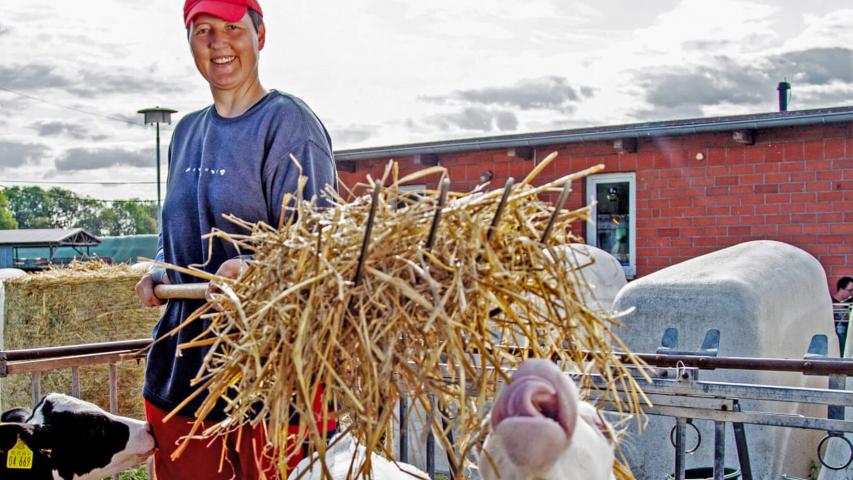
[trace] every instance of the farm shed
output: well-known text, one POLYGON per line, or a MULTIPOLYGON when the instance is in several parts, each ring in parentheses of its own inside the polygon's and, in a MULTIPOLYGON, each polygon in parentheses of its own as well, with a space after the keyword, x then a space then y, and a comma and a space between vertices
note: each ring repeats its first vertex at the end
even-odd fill
MULTIPOLYGON (((157 251, 158 235, 154 234, 141 234, 139 235, 109 236, 98 237, 101 242, 96 246, 91 247, 85 254, 95 256, 102 259, 110 258, 113 263, 136 263, 140 257, 152 258, 157 251)), ((84 255, 71 247, 62 247, 57 249, 55 253, 56 257, 83 259, 84 255)), ((27 257, 46 257, 49 253, 49 248, 26 249, 27 257)))
POLYGON ((545 155, 556 150, 560 157, 538 178, 542 183, 602 162, 606 170, 576 185, 566 207, 575 208, 597 199, 597 207, 588 223, 576 225, 575 231, 590 244, 612 253, 620 262, 629 278, 640 277, 697 256, 750 240, 776 240, 796 246, 818 258, 832 284, 853 269, 853 209, 853 105, 832 108, 643 123, 336 151, 340 182, 352 187, 369 173, 377 179, 389 158, 400 162, 401 175, 435 164, 449 168, 453 190, 464 191, 489 180, 492 188, 502 186, 508 177, 523 178, 545 155))
POLYGON ((44 268, 51 264, 55 263, 57 249, 61 247, 69 247, 81 255, 85 251, 88 256, 90 247, 97 246, 102 241, 82 228, 73 229, 34 229, 0 230, 0 268, 18 268, 33 270, 44 268), (20 255, 20 249, 46 248, 48 256, 41 262, 33 260, 25 262, 20 255))

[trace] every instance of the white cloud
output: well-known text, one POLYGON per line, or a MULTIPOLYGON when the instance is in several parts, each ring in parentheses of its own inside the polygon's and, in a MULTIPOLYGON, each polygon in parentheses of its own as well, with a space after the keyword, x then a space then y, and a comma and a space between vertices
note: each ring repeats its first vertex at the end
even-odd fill
POLYGON ((521 8, 517 0, 493 0, 486 4, 477 2, 453 0, 435 0, 428 2, 407 2, 398 0, 397 3, 405 6, 407 14, 436 20, 443 19, 449 19, 453 22, 464 21, 468 19, 490 19, 495 18, 516 21, 551 19, 557 17, 570 20, 574 23, 580 23, 601 15, 597 9, 583 2, 577 1, 545 0, 526 0, 521 8))
POLYGON ((805 27, 800 33, 787 41, 785 47, 789 49, 799 49, 853 45, 853 7, 830 12, 824 15, 807 14, 803 15, 805 27))
POLYGON ((349 125, 345 126, 331 125, 326 125, 333 140, 333 148, 337 150, 344 148, 353 148, 357 146, 364 145, 374 136, 380 127, 373 125, 349 125))
POLYGON ((518 120, 515 114, 510 110, 490 109, 475 106, 464 108, 458 111, 430 116, 422 120, 425 124, 436 127, 441 131, 461 133, 474 133, 481 134, 485 132, 503 132, 516 130, 518 126, 518 120))
POLYGON ((148 167, 154 164, 152 157, 147 151, 131 150, 115 147, 98 149, 76 148, 67 151, 55 161, 56 170, 60 172, 67 171, 82 171, 104 169, 115 167, 148 167))
POLYGON ((523 79, 510 86, 487 86, 474 89, 458 90, 443 96, 426 96, 421 98, 427 101, 440 104, 453 103, 492 105, 515 108, 520 110, 543 109, 548 109, 560 111, 571 111, 578 102, 593 95, 596 89, 586 86, 571 86, 565 78, 554 76, 547 76, 533 79, 523 79))
POLYGON ((779 9, 758 2, 743 0, 718 0, 714 2, 699 0, 684 0, 675 8, 660 15, 655 25, 639 32, 640 35, 647 34, 657 37, 660 45, 667 41, 673 44, 694 41, 702 41, 724 39, 730 41, 744 40, 758 36, 775 37, 772 27, 772 16, 779 9))
POLYGON ((7 168, 12 168, 39 164, 46 156, 49 150, 47 146, 41 143, 33 143, 10 140, 2 140, 0 143, 0 166, 7 168))

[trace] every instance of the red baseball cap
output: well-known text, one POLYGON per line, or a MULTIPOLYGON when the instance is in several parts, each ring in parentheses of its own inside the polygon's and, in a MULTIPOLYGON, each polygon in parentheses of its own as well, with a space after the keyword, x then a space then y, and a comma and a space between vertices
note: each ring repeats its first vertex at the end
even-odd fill
POLYGON ((236 22, 243 18, 249 7, 263 16, 263 13, 260 6, 256 0, 186 0, 184 7, 184 16, 185 26, 189 26, 190 22, 199 14, 206 13, 217 17, 229 22, 236 22))

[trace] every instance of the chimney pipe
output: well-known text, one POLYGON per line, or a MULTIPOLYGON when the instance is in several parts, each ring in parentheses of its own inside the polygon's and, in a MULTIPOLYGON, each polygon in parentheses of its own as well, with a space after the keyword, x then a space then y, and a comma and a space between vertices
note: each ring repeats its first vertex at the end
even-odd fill
POLYGON ((788 81, 779 82, 777 89, 779 93, 778 92, 779 102, 779 111, 783 112, 788 110, 789 91, 791 90, 791 85, 788 81))

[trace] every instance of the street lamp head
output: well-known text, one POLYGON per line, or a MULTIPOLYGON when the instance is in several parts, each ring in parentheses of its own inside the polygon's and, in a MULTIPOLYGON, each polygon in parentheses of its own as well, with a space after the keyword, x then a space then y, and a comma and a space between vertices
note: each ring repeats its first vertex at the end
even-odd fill
POLYGON ((137 113, 144 115, 144 124, 158 124, 160 123, 171 124, 171 114, 178 112, 176 110, 165 108, 158 107, 143 109, 137 111, 137 113))

